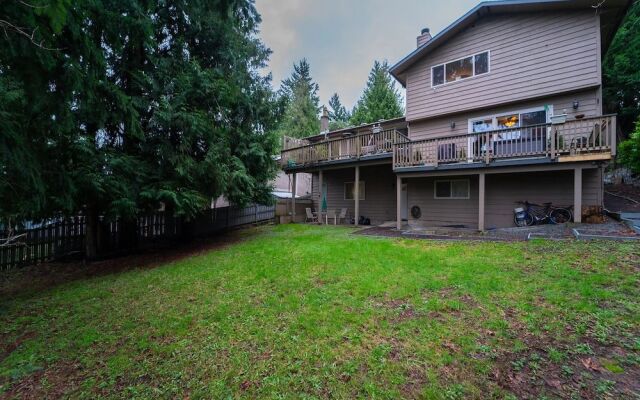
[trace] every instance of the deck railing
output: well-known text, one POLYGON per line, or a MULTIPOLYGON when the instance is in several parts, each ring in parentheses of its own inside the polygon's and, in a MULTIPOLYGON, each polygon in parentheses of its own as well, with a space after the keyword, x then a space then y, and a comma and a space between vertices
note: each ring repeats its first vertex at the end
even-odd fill
POLYGON ((554 159, 558 157, 596 153, 609 153, 615 156, 616 115, 605 115, 603 116, 572 120, 557 124, 549 123, 451 136, 412 141, 394 144, 393 155, 394 168, 418 166, 436 166, 440 164, 482 162, 488 163, 494 160, 545 156, 554 159))
POLYGON ((403 143, 409 140, 406 136, 394 129, 372 133, 359 134, 337 139, 332 139, 300 146, 293 148, 285 148, 281 153, 281 162, 283 167, 297 167, 324 161, 331 161, 347 159, 357 159, 361 157, 379 154, 390 154, 393 150, 394 143, 403 143))

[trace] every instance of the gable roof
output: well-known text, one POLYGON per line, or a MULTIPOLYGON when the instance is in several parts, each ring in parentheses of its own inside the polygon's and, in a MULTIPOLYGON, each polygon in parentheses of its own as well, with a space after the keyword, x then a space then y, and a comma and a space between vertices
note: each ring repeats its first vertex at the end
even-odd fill
POLYGON ((601 36, 602 50, 604 54, 628 8, 631 4, 631 0, 502 0, 483 1, 444 29, 435 36, 391 67, 390 72, 402 85, 406 86, 406 71, 417 61, 428 54, 454 36, 486 15, 501 13, 514 13, 544 11, 571 10, 594 10, 594 6, 600 4, 599 10, 601 17, 601 36))

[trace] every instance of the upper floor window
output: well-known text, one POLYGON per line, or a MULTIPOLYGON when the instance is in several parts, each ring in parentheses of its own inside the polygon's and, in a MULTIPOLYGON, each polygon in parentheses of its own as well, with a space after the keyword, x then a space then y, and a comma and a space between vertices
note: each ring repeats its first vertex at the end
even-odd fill
POLYGON ((489 51, 480 53, 432 67, 432 85, 433 87, 468 78, 489 72, 489 51))

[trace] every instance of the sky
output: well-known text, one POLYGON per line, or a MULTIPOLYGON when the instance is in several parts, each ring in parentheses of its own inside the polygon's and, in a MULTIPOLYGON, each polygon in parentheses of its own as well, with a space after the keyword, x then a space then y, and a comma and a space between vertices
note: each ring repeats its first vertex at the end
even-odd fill
MULTIPOLYGON (((274 88, 280 87, 280 82, 291 74, 294 62, 306 57, 310 64, 313 79, 318 83, 321 104, 326 104, 333 93, 337 92, 345 106, 350 110, 361 95, 374 60, 387 60, 391 66, 415 49, 416 39, 422 28, 429 27, 432 35, 436 34, 476 5, 481 0, 315 0, 256 0, 256 6, 262 17, 260 35, 263 41, 272 51, 268 69, 273 75, 274 88)), ((401 88, 398 82, 395 87, 401 88)))

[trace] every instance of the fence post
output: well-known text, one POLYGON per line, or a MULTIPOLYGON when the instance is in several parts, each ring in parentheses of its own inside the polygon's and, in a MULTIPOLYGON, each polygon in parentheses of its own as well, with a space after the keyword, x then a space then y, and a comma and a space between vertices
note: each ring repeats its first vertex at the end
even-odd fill
POLYGON ((258 206, 255 202, 254 204, 254 223, 257 224, 258 220, 258 206))

